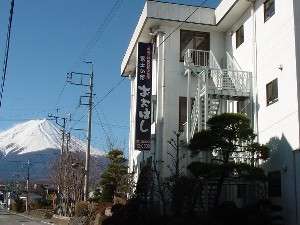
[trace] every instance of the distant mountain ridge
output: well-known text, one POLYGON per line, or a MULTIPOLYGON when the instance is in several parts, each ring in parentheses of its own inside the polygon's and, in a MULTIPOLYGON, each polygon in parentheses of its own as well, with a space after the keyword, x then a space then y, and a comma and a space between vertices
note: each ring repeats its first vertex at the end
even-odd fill
MULTIPOLYGON (((26 175, 26 161, 30 161, 30 167, 31 179, 38 180, 48 180, 51 168, 51 167, 60 154, 61 150, 61 132, 59 128, 51 122, 45 119, 41 120, 33 120, 18 124, 13 127, 12 128, 0 133, 0 181, 17 180, 23 180, 26 175)), ((74 152, 76 151, 81 152, 86 152, 86 144, 75 137, 71 137, 69 151, 74 152)), ((107 163, 103 152, 91 147, 91 155, 95 158, 100 169, 105 167, 107 163)))

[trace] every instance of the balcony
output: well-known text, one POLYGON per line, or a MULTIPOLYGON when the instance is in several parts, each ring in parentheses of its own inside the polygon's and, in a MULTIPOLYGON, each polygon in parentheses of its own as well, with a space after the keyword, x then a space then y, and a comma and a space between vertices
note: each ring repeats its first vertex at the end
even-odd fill
POLYGON ((188 49, 185 54, 184 60, 184 64, 187 72, 188 68, 194 77, 198 78, 198 86, 197 88, 200 93, 206 91, 210 94, 216 94, 229 96, 236 97, 240 96, 242 97, 249 96, 252 90, 252 77, 251 72, 243 71, 238 67, 236 62, 232 59, 227 52, 227 68, 222 69, 216 59, 212 51, 208 51, 188 49))

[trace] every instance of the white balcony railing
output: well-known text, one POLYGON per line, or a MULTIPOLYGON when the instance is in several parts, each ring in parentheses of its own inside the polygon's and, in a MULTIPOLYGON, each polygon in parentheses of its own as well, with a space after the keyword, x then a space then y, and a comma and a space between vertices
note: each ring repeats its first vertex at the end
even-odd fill
POLYGON ((250 93, 251 89, 252 82, 251 73, 246 71, 241 71, 240 67, 236 61, 227 52, 227 69, 222 69, 212 51, 196 50, 192 49, 188 49, 185 54, 185 66, 198 67, 202 69, 207 71, 207 73, 202 72, 197 75, 201 77, 201 80, 199 90, 200 92, 205 85, 208 89, 223 90, 229 90, 250 93))
POLYGON ((185 52, 184 61, 186 66, 195 66, 199 67, 200 66, 205 67, 209 66, 210 53, 209 51, 199 50, 189 49, 185 52))

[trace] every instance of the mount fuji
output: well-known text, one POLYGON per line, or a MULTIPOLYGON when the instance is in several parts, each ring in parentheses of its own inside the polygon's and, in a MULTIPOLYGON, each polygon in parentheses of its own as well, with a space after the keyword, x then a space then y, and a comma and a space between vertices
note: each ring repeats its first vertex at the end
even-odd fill
MULTIPOLYGON (((51 122, 45 119, 41 120, 33 120, 18 124, 6 131, 0 133, 0 183, 8 181, 25 180, 27 175, 27 162, 30 161, 30 179, 35 181, 46 182, 49 180, 52 165, 58 158, 60 154, 62 142, 61 141, 61 130, 51 122)), ((91 147, 91 151, 92 161, 96 163, 97 170, 101 171, 106 167, 107 163, 104 152, 103 152, 91 147)), ((82 153, 83 161, 85 156, 84 155, 86 148, 86 144, 75 137, 71 137, 69 143, 69 151, 82 153)))

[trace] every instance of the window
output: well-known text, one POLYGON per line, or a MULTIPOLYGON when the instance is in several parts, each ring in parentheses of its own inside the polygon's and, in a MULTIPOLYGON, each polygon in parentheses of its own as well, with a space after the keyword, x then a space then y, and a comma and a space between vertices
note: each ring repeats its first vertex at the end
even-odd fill
POLYGON ((266 0, 264 3, 264 20, 265 22, 272 17, 275 13, 275 0, 266 0))
MULTIPOLYGON (((184 131, 184 127, 187 121, 187 97, 179 97, 179 132, 183 132, 184 131)), ((194 98, 191 98, 191 106, 192 106, 194 102, 194 98)))
POLYGON ((236 48, 238 48, 244 41, 244 26, 242 25, 236 32, 236 48))
POLYGON ((276 77, 276 79, 272 81, 266 85, 266 90, 267 106, 268 106, 278 101, 278 80, 276 77))
POLYGON ((199 50, 209 51, 210 47, 210 35, 209 33, 197 31, 181 30, 180 33, 180 61, 184 61, 184 57, 185 53, 188 49, 192 49, 199 50))
POLYGON ((275 171, 273 172, 269 172, 268 177, 268 187, 269 197, 281 197, 281 175, 280 171, 275 171))
POLYGON ((156 94, 154 97, 152 94, 152 103, 151 112, 152 110, 151 115, 151 124, 155 122, 156 118, 157 103, 156 98, 156 94))
POLYGON ((184 131, 184 126, 187 120, 187 98, 185 97, 179 97, 179 131, 182 132, 184 131))

